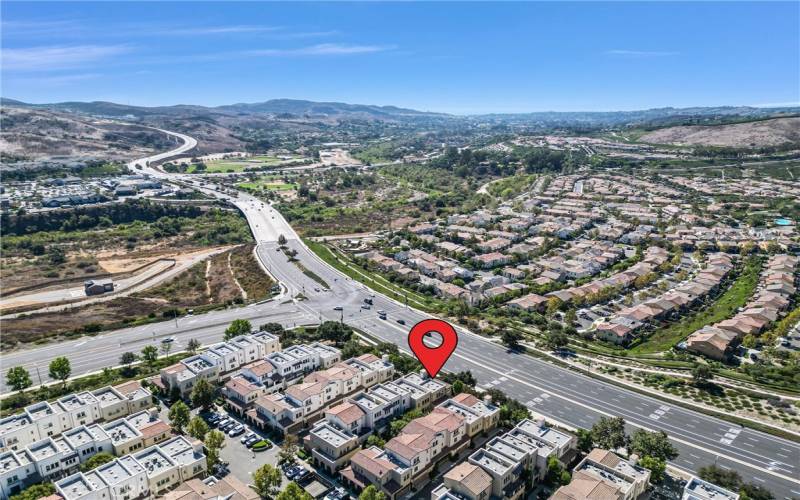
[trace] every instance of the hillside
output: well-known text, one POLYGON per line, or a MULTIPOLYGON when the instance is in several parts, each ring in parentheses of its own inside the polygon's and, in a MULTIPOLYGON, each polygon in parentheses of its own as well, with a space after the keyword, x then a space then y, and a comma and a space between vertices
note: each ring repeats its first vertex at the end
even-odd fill
POLYGON ((800 147, 800 117, 790 117, 723 125, 707 126, 679 126, 664 128, 650 132, 640 137, 638 141, 659 144, 692 145, 751 148, 780 146, 787 144, 794 144, 800 147))
POLYGON ((171 145, 162 134, 147 128, 136 126, 128 126, 73 114, 59 113, 42 109, 27 108, 4 105, 0 113, 0 150, 4 162, 12 160, 80 159, 97 158, 112 160, 122 160, 135 158, 160 150, 168 149, 171 145))

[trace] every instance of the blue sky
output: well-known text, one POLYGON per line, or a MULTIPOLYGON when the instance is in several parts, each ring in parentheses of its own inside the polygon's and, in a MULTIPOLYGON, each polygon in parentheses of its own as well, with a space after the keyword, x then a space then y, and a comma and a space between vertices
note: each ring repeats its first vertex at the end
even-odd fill
POLYGON ((768 3, 670 3, 666 2, 574 3, 159 3, 2 2, 2 96, 33 102, 106 100, 141 105, 201 104, 212 105, 289 98, 403 106, 424 110, 463 113, 640 109, 667 106, 752 105, 786 105, 800 102, 800 2, 768 3))

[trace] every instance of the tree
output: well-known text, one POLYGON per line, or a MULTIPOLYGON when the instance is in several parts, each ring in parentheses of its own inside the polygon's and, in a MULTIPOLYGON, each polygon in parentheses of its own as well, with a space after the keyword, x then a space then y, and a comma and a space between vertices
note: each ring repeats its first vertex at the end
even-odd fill
POLYGON ((313 500, 313 497, 304 490, 298 485, 294 482, 290 482, 283 491, 282 491, 277 495, 276 500, 313 500))
POLYGON ((115 459, 114 455, 105 452, 101 452, 96 454, 89 458, 86 462, 81 465, 81 471, 86 472, 90 471, 115 459))
POLYGON ((568 336, 562 332, 550 330, 547 334, 547 337, 545 341, 546 344, 550 349, 555 350, 562 348, 568 345, 569 341, 568 336))
POLYGON ((203 441, 206 435, 209 431, 209 427, 207 423, 199 416, 194 416, 190 421, 188 425, 186 430, 187 434, 199 440, 203 441))
POLYGON ((172 343, 170 342, 162 342, 160 348, 161 352, 164 357, 168 357, 170 353, 172 347, 172 343))
POLYGON ((55 485, 51 482, 45 482, 32 485, 21 492, 10 497, 9 500, 37 500, 41 498, 47 497, 55 493, 55 485))
POLYGON ((649 432, 642 429, 638 429, 633 434, 630 440, 629 451, 643 457, 647 456, 664 461, 675 459, 678 455, 678 451, 669 440, 667 434, 663 431, 649 432))
POLYGON ((130 368, 133 363, 137 360, 137 356, 132 352, 124 352, 120 358, 120 364, 123 365, 125 373, 130 373, 130 368))
POLYGON ((738 472, 731 469, 724 469, 715 465, 711 465, 707 466, 701 467, 698 470, 698 476, 702 479, 711 483, 733 491, 738 491, 742 484, 742 479, 738 472))
POLYGON ((236 319, 227 328, 224 333, 224 340, 229 340, 235 337, 242 335, 246 335, 250 333, 252 329, 251 323, 247 320, 241 319, 236 319))
POLYGON ((697 364, 693 365, 692 372, 692 377, 695 385, 700 386, 704 386, 712 378, 713 374, 711 369, 707 364, 697 364))
POLYGON ((587 453, 591 451, 593 447, 593 441, 592 432, 589 430, 581 428, 578 428, 576 432, 578 449, 583 452, 587 453))
POLYGON ((503 331, 501 338, 502 342, 510 349, 515 349, 519 347, 519 343, 523 338, 522 334, 514 330, 507 329, 503 331))
POLYGON ((296 435, 292 434, 287 434, 284 438, 278 457, 278 463, 281 464, 293 462, 298 448, 298 439, 296 435))
POLYGON ((625 432, 625 422, 623 418, 619 417, 601 417, 600 421, 594 424, 591 431, 594 445, 603 449, 614 450, 627 447, 628 442, 628 438, 625 432))
POLYGON ((265 464, 257 469, 253 474, 253 485, 254 489, 261 497, 268 498, 274 497, 277 493, 282 481, 280 470, 269 464, 265 464))
POLYGON ((374 485, 370 485, 363 490, 359 497, 359 500, 384 500, 385 496, 382 492, 377 489, 374 485))
POLYGON ((187 344, 187 349, 189 352, 193 354, 197 352, 201 345, 199 341, 196 339, 190 339, 188 343, 187 344))
POLYGON ((10 368, 6 378, 8 386, 17 391, 21 392, 32 385, 32 382, 28 371, 24 368, 20 366, 10 368))
POLYGON ((762 486, 751 483, 742 484, 741 490, 740 488, 741 499, 754 500, 774 500, 775 498, 771 492, 762 486))
POLYGON ((651 482, 655 483, 659 483, 663 481, 666 468, 666 462, 665 460, 647 455, 644 456, 639 459, 639 465, 651 471, 651 482))
POLYGON ((554 316, 557 311, 562 307, 563 301, 557 297, 553 296, 548 299, 546 306, 546 316, 550 317, 554 316))
POLYGON ((186 404, 179 400, 173 404, 170 408, 168 416, 172 427, 178 435, 183 433, 183 428, 189 423, 190 415, 190 410, 186 404))
POLYGON ((385 444, 385 440, 383 439, 379 436, 375 434, 371 434, 368 438, 366 442, 366 446, 368 447, 375 446, 382 448, 385 444))
POLYGON ((205 411, 213 405, 216 394, 216 390, 214 386, 205 379, 200 379, 195 385, 191 393, 190 398, 193 405, 202 407, 205 411))
POLYGON ((757 340, 755 336, 751 334, 749 334, 744 337, 742 341, 742 345, 746 348, 751 349, 755 348, 757 344, 757 340))
POLYGON ((261 325, 260 330, 265 331, 271 333, 275 335, 281 335, 285 330, 283 326, 279 323, 270 322, 265 324, 261 325))
POLYGON ((152 345, 148 345, 143 348, 141 354, 143 360, 147 363, 150 368, 152 368, 158 357, 158 349, 152 345))
POLYGON ((208 467, 211 469, 219 462, 219 451, 224 445, 225 439, 225 435, 221 432, 217 430, 211 430, 206 434, 204 442, 206 453, 208 467))
POLYGON ((51 361, 49 368, 49 376, 55 380, 61 380, 64 385, 66 385, 66 380, 71 376, 71 365, 69 360, 65 357, 58 357, 51 361))
POLYGON ((334 321, 324 321, 319 327, 317 331, 318 335, 324 340, 332 341, 338 344, 342 344, 347 341, 352 337, 353 332, 352 328, 342 323, 334 321))

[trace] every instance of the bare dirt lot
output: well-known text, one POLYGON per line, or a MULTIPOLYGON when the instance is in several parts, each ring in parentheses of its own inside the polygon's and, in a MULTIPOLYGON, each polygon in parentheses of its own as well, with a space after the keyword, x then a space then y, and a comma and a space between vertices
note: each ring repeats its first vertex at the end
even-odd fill
POLYGON ((777 146, 789 143, 800 145, 800 117, 791 117, 725 125, 707 126, 686 126, 670 127, 650 132, 642 136, 639 140, 643 142, 663 144, 716 146, 725 147, 758 147, 777 146))
POLYGON ((80 335, 147 322, 172 318, 176 309, 181 313, 188 308, 194 308, 195 312, 227 305, 262 300, 269 297, 273 282, 263 271, 253 255, 253 243, 235 247, 196 264, 167 281, 156 286, 128 296, 69 309, 69 313, 60 312, 33 313, 15 318, 3 318, 2 349, 8 349, 22 344, 80 335))

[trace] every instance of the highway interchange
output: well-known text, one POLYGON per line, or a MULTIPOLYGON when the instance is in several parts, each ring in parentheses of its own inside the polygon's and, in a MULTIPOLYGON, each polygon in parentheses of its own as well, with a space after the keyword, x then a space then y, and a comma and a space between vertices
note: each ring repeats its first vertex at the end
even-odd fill
MULTIPOLYGON (((393 343, 408 352, 406 336, 412 324, 431 316, 375 293, 329 266, 306 247, 285 219, 271 206, 244 193, 234 196, 200 186, 193 187, 235 204, 246 216, 258 245, 256 250, 261 263, 282 286, 282 295, 268 302, 115 331, 89 337, 3 354, 4 367, 24 366, 31 372, 34 383, 46 382, 47 364, 56 356, 67 355, 72 363, 74 375, 88 374, 116 364, 124 351, 139 352, 146 345, 156 343, 163 337, 176 337, 176 350, 184 347, 190 338, 205 344, 220 341, 223 330, 233 319, 244 318, 256 325, 275 321, 289 327, 340 319, 376 338, 393 343), (297 251, 296 259, 329 284, 329 291, 305 274, 278 249, 277 238, 282 234, 287 240, 287 246, 297 251), (365 297, 375 297, 371 311, 360 307, 365 297), (379 319, 375 310, 387 310, 387 320, 379 319), (300 292, 307 300, 295 300, 300 292)), ((710 464, 737 470, 745 480, 767 487, 779 498, 800 498, 800 444, 746 428, 612 385, 524 354, 509 352, 506 348, 458 327, 459 345, 444 368, 451 371, 470 370, 481 387, 499 389, 523 403, 535 412, 570 426, 588 428, 602 416, 623 416, 632 430, 636 428, 667 431, 681 453, 672 465, 689 472, 710 464)), ((193 138, 164 130, 185 143, 173 151, 130 162, 152 175, 173 180, 187 177, 179 174, 168 174, 147 165, 187 152, 197 144, 193 138)), ((8 392, 3 380, 2 393, 8 392)))

